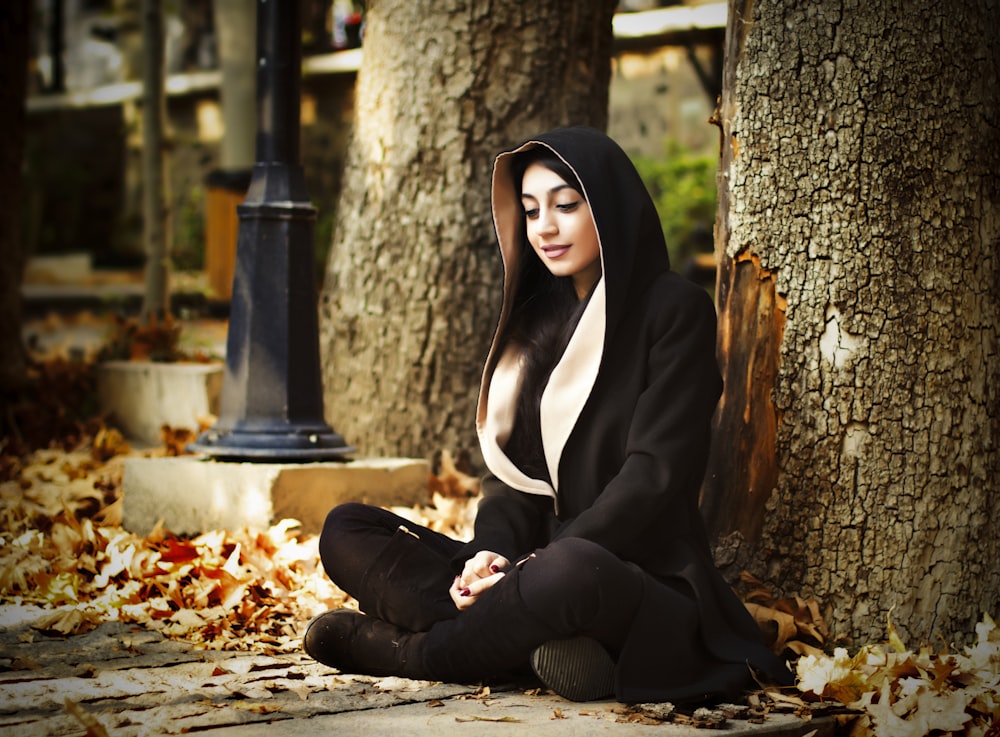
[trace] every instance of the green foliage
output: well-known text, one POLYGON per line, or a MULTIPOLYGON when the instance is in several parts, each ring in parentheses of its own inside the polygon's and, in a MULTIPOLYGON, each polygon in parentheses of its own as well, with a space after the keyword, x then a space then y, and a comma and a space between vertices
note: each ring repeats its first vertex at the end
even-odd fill
POLYGON ((692 153, 673 140, 668 138, 664 147, 664 157, 657 159, 633 155, 632 160, 651 195, 658 212, 673 267, 679 271, 694 254, 713 251, 713 231, 717 202, 717 190, 715 178, 718 165, 716 157, 692 153))
POLYGON ((176 200, 175 236, 173 245, 172 260, 174 268, 184 271, 198 271, 204 268, 205 250, 205 229, 206 225, 205 206, 205 191, 200 185, 192 185, 184 188, 183 193, 176 200))
POLYGON ((320 208, 315 226, 314 235, 315 273, 318 287, 322 288, 325 278, 327 262, 331 248, 335 223, 335 214, 333 210, 320 208))

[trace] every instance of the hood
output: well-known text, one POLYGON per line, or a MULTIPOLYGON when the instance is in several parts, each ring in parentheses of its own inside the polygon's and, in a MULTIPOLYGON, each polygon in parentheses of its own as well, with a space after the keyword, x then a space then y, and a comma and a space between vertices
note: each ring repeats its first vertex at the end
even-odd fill
POLYGON ((492 186, 493 217, 504 267, 503 306, 482 379, 476 422, 485 463, 500 480, 523 491, 557 497, 558 465, 562 450, 591 392, 609 343, 632 298, 639 296, 657 275, 669 269, 669 260, 657 211, 638 173, 621 147, 602 132, 592 128, 572 127, 546 132, 496 157, 492 186), (521 369, 516 349, 510 348, 498 356, 498 348, 510 315, 524 214, 511 174, 512 155, 535 146, 547 146, 573 170, 582 185, 598 232, 603 273, 560 360, 551 374, 541 404, 543 446, 553 485, 523 475, 502 451, 513 424, 521 369))

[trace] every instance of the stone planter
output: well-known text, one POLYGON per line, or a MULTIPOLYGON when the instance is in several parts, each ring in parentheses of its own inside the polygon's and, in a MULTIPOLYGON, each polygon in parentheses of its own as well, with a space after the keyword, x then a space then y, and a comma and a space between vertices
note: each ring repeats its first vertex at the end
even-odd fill
POLYGON ((224 365, 220 362, 206 363, 134 361, 105 361, 97 366, 97 387, 100 406, 103 413, 109 417, 109 422, 122 431, 126 438, 138 444, 157 445, 161 442, 161 427, 165 424, 175 428, 198 429, 200 420, 218 415, 224 365))

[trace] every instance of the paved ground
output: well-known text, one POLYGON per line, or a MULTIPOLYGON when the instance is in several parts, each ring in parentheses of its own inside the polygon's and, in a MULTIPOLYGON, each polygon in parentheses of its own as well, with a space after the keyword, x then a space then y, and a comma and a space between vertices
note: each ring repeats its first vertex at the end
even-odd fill
POLYGON ((613 702, 577 704, 523 685, 485 690, 472 686, 340 675, 297 653, 272 656, 248 653, 200 651, 138 626, 109 622, 84 635, 53 639, 30 628, 39 610, 3 605, 0 609, 0 734, 12 737, 126 737, 197 732, 216 737, 364 735, 368 737, 434 734, 439 737, 493 735, 659 735, 708 737, 712 735, 787 737, 834 735, 833 722, 827 717, 808 722, 790 715, 770 715, 761 723, 731 718, 719 729, 696 728, 690 724, 665 723, 613 702))

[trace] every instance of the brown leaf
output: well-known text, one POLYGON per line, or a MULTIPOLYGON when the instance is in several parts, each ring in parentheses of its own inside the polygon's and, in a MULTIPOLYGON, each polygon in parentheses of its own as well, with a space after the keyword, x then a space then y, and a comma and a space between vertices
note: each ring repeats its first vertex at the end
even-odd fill
POLYGON ((130 453, 131 447, 120 431, 114 428, 101 427, 92 441, 91 454, 94 459, 101 462, 105 462, 114 456, 130 453))
POLYGON ((67 710, 70 714, 86 728, 85 737, 110 737, 107 729, 91 714, 77 704, 66 698, 64 703, 67 710))
POLYGON ((102 620, 94 612, 75 608, 63 607, 41 617, 32 624, 33 628, 44 633, 57 633, 62 635, 79 634, 93 629, 102 620))
POLYGON ((433 493, 437 493, 447 498, 466 498, 478 495, 480 488, 479 478, 459 470, 450 451, 446 449, 440 452, 439 470, 437 474, 431 473, 429 480, 429 490, 433 493))
POLYGON ((191 454, 187 449, 187 445, 195 441, 200 433, 209 428, 206 423, 203 427, 200 422, 200 426, 198 432, 189 428, 175 428, 165 424, 161 427, 160 435, 165 455, 173 457, 191 454))
POLYGON ((788 642, 796 635, 798 631, 794 617, 786 612, 745 601, 745 606, 766 636, 772 650, 776 652, 782 652, 788 642))

